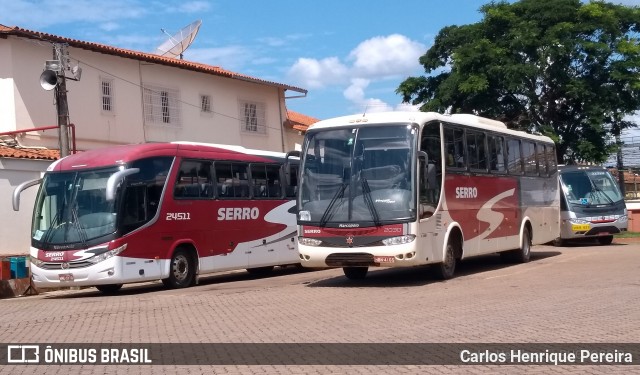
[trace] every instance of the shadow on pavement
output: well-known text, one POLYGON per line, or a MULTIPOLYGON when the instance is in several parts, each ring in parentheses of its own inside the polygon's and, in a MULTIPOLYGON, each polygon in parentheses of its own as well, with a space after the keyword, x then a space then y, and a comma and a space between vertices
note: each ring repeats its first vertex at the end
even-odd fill
MULTIPOLYGON (((429 266, 419 266, 408 268, 369 268, 369 272, 365 278, 361 280, 349 280, 343 275, 314 282, 307 283, 307 287, 341 287, 345 288, 362 287, 378 287, 382 288, 393 287, 421 286, 441 282, 433 277, 429 266)), ((465 259, 457 264, 454 279, 470 275, 478 274, 510 267, 517 266, 517 264, 503 262, 498 254, 493 254, 489 255, 479 256, 465 259)), ((530 264, 544 259, 560 255, 561 251, 532 251, 530 264)))
MULTIPOLYGON (((276 267, 270 272, 258 275, 251 274, 245 270, 230 271, 221 273, 204 275, 200 277, 197 287, 214 285, 218 285, 226 287, 231 287, 234 283, 246 281, 251 281, 263 279, 270 279, 299 273, 312 272, 312 270, 293 265, 292 266, 276 267)), ((84 287, 78 292, 69 294, 44 296, 48 299, 84 298, 91 297, 112 297, 142 294, 169 290, 159 280, 135 284, 126 284, 117 292, 110 294, 105 294, 92 287, 84 287)), ((173 289, 174 291, 181 289, 173 289)), ((190 288, 184 289, 189 290, 190 288)))

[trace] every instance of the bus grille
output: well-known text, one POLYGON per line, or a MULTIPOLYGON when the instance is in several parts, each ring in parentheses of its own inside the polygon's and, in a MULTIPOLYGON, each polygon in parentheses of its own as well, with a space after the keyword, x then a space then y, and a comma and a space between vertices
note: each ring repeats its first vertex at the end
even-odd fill
MULTIPOLYGON (((69 267, 64 269, 71 269, 84 268, 93 265, 94 263, 85 260, 85 261, 68 262, 69 267)), ((48 262, 41 264, 39 267, 43 269, 52 270, 63 270, 62 265, 64 263, 57 263, 48 262)))
POLYGON ((585 233, 586 236, 597 235, 601 233, 613 234, 620 233, 620 229, 614 226, 597 226, 599 227, 594 227, 589 230, 589 231, 585 233))
POLYGON ((364 253, 333 253, 328 256, 325 261, 328 266, 333 267, 356 266, 374 266, 374 258, 372 254, 364 253))

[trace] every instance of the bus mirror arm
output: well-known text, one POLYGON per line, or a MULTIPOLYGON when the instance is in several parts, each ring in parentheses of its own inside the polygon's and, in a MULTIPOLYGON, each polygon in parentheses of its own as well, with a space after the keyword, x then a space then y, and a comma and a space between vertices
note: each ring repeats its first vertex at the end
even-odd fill
POLYGON ((436 172, 434 163, 429 163, 427 153, 422 150, 418 151, 418 156, 419 160, 423 162, 424 169, 420 172, 423 174, 423 181, 425 181, 426 189, 431 190, 436 189, 436 172))
POLYGON ((129 169, 125 169, 117 172, 110 176, 107 182, 106 191, 106 201, 113 201, 115 198, 115 193, 117 188, 126 176, 134 174, 139 172, 141 170, 138 168, 131 168, 129 169))
POLYGON ((12 199, 13 210, 15 211, 19 211, 20 199, 20 195, 22 191, 30 187, 41 183, 42 179, 41 177, 40 179, 36 179, 24 182, 19 185, 15 188, 13 192, 12 199))
POLYGON ((288 151, 285 156, 284 167, 285 179, 287 186, 291 186, 291 170, 289 162, 289 158, 294 157, 300 158, 302 152, 298 151, 288 151))

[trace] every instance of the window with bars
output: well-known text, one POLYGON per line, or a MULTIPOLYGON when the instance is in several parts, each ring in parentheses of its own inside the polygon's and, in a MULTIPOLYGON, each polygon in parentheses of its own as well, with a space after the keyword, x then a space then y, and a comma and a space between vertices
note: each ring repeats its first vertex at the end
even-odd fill
POLYGON ((149 85, 144 84, 143 87, 143 98, 144 108, 145 124, 150 125, 164 125, 181 126, 181 118, 179 94, 178 90, 149 85))
POLYGON ((102 112, 110 113, 114 113, 114 83, 113 79, 105 78, 101 77, 101 82, 100 86, 101 94, 101 106, 102 112))
POLYGON ((262 134, 266 134, 266 126, 265 105, 264 103, 248 101, 241 101, 239 106, 240 110, 239 116, 241 123, 241 127, 244 132, 258 133, 262 134))
POLYGON ((208 95, 200 95, 201 111, 202 114, 211 114, 212 112, 211 101, 211 97, 208 95))

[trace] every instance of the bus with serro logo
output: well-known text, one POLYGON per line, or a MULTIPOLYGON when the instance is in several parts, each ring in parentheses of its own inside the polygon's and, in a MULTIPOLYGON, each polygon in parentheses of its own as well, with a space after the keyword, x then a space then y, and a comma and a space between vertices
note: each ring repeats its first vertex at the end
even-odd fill
POLYGON ((13 208, 19 210, 20 192, 31 186, 39 185, 32 221, 30 258, 32 280, 36 287, 94 286, 104 293, 114 293, 126 283, 160 280, 169 288, 181 288, 196 284, 200 275, 216 272, 246 268, 250 273, 263 274, 278 266, 299 264, 296 242, 295 200, 297 160, 289 160, 284 170, 285 154, 249 149, 237 146, 181 142, 126 145, 86 151, 65 157, 53 163, 41 179, 25 182, 13 191, 13 208))
POLYGON ((628 215, 624 198, 615 179, 605 167, 600 166, 560 165, 559 170, 559 176, 561 192, 561 228, 559 237, 553 242, 557 246, 564 246, 568 241, 577 240, 595 240, 602 245, 608 245, 612 243, 614 234, 626 231, 628 226, 628 215))
POLYGON ((465 258, 483 254, 498 253, 507 261, 529 262, 531 246, 553 241, 559 234, 559 196, 555 145, 550 138, 509 129, 501 122, 468 114, 445 115, 421 112, 387 112, 345 116, 318 122, 308 129, 301 151, 289 153, 300 157, 300 175, 297 201, 298 219, 298 246, 301 264, 307 268, 341 267, 348 279, 363 279, 371 267, 404 267, 431 265, 438 279, 453 278, 457 262, 465 258))

